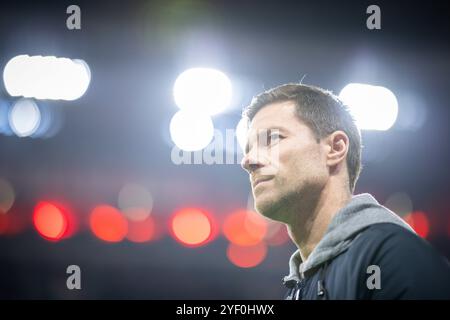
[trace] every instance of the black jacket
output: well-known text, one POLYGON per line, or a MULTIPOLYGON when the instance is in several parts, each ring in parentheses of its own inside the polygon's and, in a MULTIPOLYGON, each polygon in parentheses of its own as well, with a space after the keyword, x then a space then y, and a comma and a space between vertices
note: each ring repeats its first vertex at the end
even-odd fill
POLYGON ((285 277, 284 283, 288 289, 285 299, 427 299, 450 299, 450 268, 447 260, 438 254, 432 246, 420 237, 401 226, 393 223, 375 223, 354 234, 348 247, 336 256, 308 270, 296 279, 285 277))

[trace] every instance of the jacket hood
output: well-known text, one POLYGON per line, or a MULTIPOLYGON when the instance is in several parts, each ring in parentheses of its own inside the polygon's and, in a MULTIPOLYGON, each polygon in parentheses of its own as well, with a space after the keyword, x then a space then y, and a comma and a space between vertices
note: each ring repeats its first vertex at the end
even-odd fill
POLYGON ((298 281, 303 278, 305 273, 332 259, 347 249, 355 237, 366 228, 374 224, 383 223, 394 223, 414 232, 411 227, 393 212, 378 203, 374 197, 367 193, 353 196, 349 203, 346 206, 339 210, 330 223, 323 237, 308 257, 306 261, 302 261, 299 250, 295 251, 291 257, 289 262, 290 274, 284 278, 284 282, 293 280, 298 281))

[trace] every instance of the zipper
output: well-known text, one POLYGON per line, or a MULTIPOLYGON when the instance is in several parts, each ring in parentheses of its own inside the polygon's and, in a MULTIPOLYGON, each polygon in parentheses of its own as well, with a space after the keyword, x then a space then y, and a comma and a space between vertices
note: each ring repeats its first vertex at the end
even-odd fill
POLYGON ((300 279, 300 281, 297 281, 296 284, 294 294, 292 296, 292 300, 302 300, 302 293, 304 286, 304 279, 300 279))

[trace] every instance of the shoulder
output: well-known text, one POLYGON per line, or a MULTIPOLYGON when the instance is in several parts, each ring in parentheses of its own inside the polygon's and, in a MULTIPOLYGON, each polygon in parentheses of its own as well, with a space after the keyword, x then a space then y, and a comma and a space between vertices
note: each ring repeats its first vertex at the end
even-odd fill
POLYGON ((447 260, 439 254, 436 250, 430 243, 413 232, 399 225, 391 223, 380 223, 378 224, 374 224, 362 231, 354 240, 355 247, 362 246, 367 250, 371 251, 380 258, 385 254, 391 252, 405 256, 418 257, 423 257, 425 256, 431 259, 437 259, 448 266, 447 260))
POLYGON ((450 272, 450 267, 447 259, 440 254, 430 243, 413 232, 395 224, 389 223, 381 223, 372 225, 359 234, 355 239, 350 249, 362 251, 374 262, 388 262, 392 265, 413 270, 417 270, 428 271, 425 269, 433 267, 436 272, 440 270, 450 272), (409 264, 416 263, 413 265, 409 264))
POLYGON ((375 266, 380 273, 385 288, 371 292, 373 297, 386 298, 409 298, 413 299, 432 298, 450 298, 450 267, 446 258, 439 254, 428 242, 412 232, 398 225, 389 223, 379 223, 367 228, 357 236, 349 249, 349 254, 360 261, 359 265, 365 268, 361 273, 366 273, 369 266, 375 266))
POLYGON ((354 243, 367 243, 367 241, 374 242, 378 244, 383 243, 387 241, 397 241, 408 244, 414 244, 422 246, 422 245, 429 246, 426 242, 415 233, 403 227, 393 223, 378 223, 372 225, 368 227, 358 234, 358 235, 355 239, 354 243))

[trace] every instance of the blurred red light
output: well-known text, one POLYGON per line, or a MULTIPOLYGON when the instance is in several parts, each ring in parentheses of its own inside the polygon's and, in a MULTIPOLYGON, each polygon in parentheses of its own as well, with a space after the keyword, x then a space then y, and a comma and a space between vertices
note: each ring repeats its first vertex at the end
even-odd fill
POLYGON ((254 267, 258 265, 265 259, 267 252, 267 245, 263 242, 259 242, 258 244, 251 246, 240 246, 233 243, 229 243, 227 250, 227 256, 230 261, 237 266, 243 268, 250 268, 254 267))
POLYGON ((417 234, 423 238, 427 237, 429 233, 429 221, 425 213, 420 211, 416 211, 406 215, 403 219, 414 229, 417 234))
POLYGON ((107 205, 99 205, 92 210, 90 217, 89 223, 91 230, 95 236, 104 241, 109 242, 119 242, 123 240, 126 235, 128 231, 128 223, 126 219, 119 210, 111 206, 107 205))
POLYGON ((8 230, 9 222, 9 216, 5 213, 0 210, 0 235, 6 234, 8 230))
POLYGON ((251 246, 255 245, 263 240, 267 231, 267 225, 265 221, 255 213, 249 212, 245 210, 239 210, 226 217, 223 226, 223 230, 224 234, 229 241, 240 246, 251 246))
POLYGON ((281 223, 273 222, 271 222, 268 227, 268 231, 265 237, 265 240, 268 245, 273 246, 279 246, 284 244, 288 242, 289 238, 290 239, 285 225, 281 223))
POLYGON ((187 208, 178 211, 174 214, 170 222, 170 229, 173 237, 185 246, 194 247, 203 245, 212 240, 214 233, 214 229, 211 216, 204 211, 196 208, 187 208))
POLYGON ((155 222, 151 216, 142 221, 128 221, 128 228, 127 239, 133 242, 141 243, 149 241, 154 240, 155 236, 155 222))
POLYGON ((69 238, 70 237, 74 235, 78 230, 79 226, 77 217, 66 207, 64 207, 64 211, 63 211, 67 221, 67 227, 66 231, 63 235, 63 239, 69 238))
POLYGON ((68 228, 68 220, 65 212, 55 205, 49 202, 39 202, 36 207, 34 211, 33 218, 33 223, 35 228, 41 236, 48 240, 55 241, 61 240, 65 234, 68 228))

